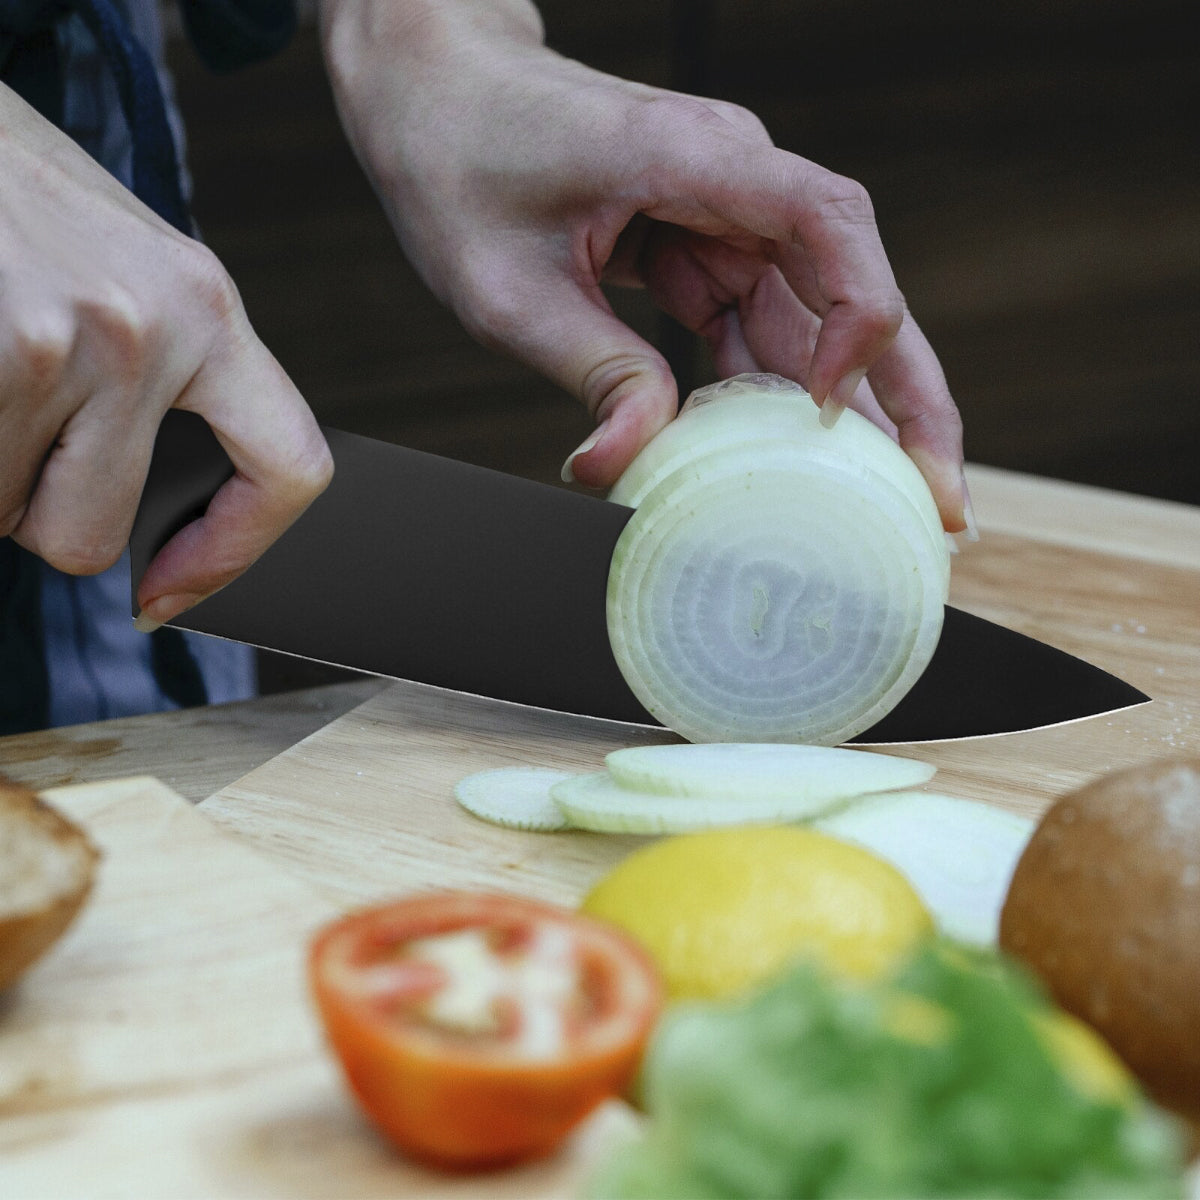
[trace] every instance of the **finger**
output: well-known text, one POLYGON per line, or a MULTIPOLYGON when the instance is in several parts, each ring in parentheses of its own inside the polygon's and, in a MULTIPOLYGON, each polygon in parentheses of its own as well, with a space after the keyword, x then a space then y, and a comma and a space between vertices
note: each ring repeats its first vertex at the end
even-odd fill
POLYGON ((758 245, 751 251, 725 241, 668 226, 657 226, 642 248, 641 268, 648 290, 662 309, 708 341, 718 368, 723 374, 735 374, 738 369, 771 371, 809 387, 812 362, 823 320, 802 303, 777 266, 764 259, 758 245), (727 319, 732 311, 737 320, 727 319))
POLYGON ((90 398, 87 406, 76 413, 63 428, 43 466, 35 491, 13 536, 23 546, 66 574, 86 575, 102 571, 117 561, 126 545, 152 451, 156 423, 152 413, 131 410, 124 397, 100 394, 90 398))
MULTIPOLYGON (((662 309, 708 340, 718 374, 726 377, 746 372, 770 371, 807 386, 809 367, 821 326, 820 319, 801 303, 776 267, 764 264, 757 255, 717 239, 661 225, 644 238, 639 265, 640 277, 662 309)), ((869 381, 863 378, 848 404, 887 433, 894 440, 899 440, 895 422, 882 408, 869 381)))
POLYGON ((804 308, 782 280, 779 271, 760 257, 719 239, 695 234, 672 226, 657 225, 644 242, 638 265, 639 277, 662 310, 708 342, 718 373, 724 376, 768 370, 804 384, 819 321, 804 308))
POLYGON ((723 315, 715 329, 714 337, 711 342, 714 365, 719 376, 725 378, 745 373, 754 373, 769 369, 761 366, 747 343, 737 311, 731 308, 723 315))
MULTIPOLYGON (((680 322, 707 338, 718 373, 726 377, 745 372, 768 371, 807 385, 809 367, 821 326, 820 319, 801 303, 776 267, 764 263, 760 257, 723 241, 668 227, 658 227, 644 242, 640 262, 645 284, 662 308, 680 322)), ((896 425, 880 406, 868 381, 862 380, 849 405, 896 439, 896 425)))
POLYGON ((25 517, 29 503, 36 489, 42 465, 54 442, 54 432, 30 428, 14 413, 9 415, 4 412, 4 399, 0 395, 0 537, 15 535, 25 517))
MULTIPOLYGON (((797 381, 807 388, 810 384, 811 365, 823 322, 798 300, 778 269, 770 268, 762 274, 752 291, 739 304, 734 320, 728 321, 727 338, 736 327, 756 366, 752 369, 772 372, 797 381)), ((895 423, 880 405, 870 382, 865 377, 842 405, 854 409, 896 439, 898 435, 895 423)))
POLYGON ((52 306, 39 304, 37 296, 21 295, 22 311, 13 313, 6 304, 0 314, 0 506, 0 537, 14 533, 19 527, 38 482, 46 455, 50 452, 70 405, 60 402, 75 340, 70 324, 57 318, 52 306))
POLYGON ((899 442, 899 434, 895 423, 880 404, 868 379, 864 379, 855 393, 848 406, 862 415, 886 433, 894 441, 899 442))
POLYGON ((678 409, 678 391, 668 364, 658 351, 615 316, 598 285, 582 283, 566 275, 540 276, 525 278, 521 286, 491 291, 488 312, 463 316, 474 336, 513 353, 578 398, 596 418, 597 430, 568 457, 562 477, 598 488, 611 486, 645 444, 674 417, 678 409))
MULTIPOLYGON (((714 360, 719 373, 725 376, 746 372, 771 372, 804 384, 804 372, 793 373, 787 369, 787 363, 795 360, 797 353, 803 358, 806 351, 796 349, 796 340, 811 346, 817 335, 818 324, 803 308, 795 320, 805 329, 799 338, 780 339, 779 335, 784 325, 774 320, 763 322, 752 312, 743 317, 744 309, 725 313, 719 346, 714 351, 714 360)), ((864 378, 847 405, 872 422, 897 442, 898 432, 894 422, 881 406, 869 381, 864 378)), ((785 292, 785 297, 795 301, 790 292, 785 292)))
POLYGON ((275 359, 258 342, 249 342, 235 355, 206 362, 175 405, 204 416, 233 463, 235 473, 217 492, 203 515, 176 534, 153 559, 138 586, 139 628, 148 629, 171 619, 236 578, 261 555, 326 487, 332 475, 332 459, 315 419, 275 359))
POLYGON ((907 313, 900 334, 870 372, 870 381, 881 407, 896 424, 900 444, 917 464, 933 493, 945 528, 952 533, 966 529, 970 537, 975 535, 963 478, 962 420, 948 387, 938 359, 911 315, 907 313))
POLYGON ((770 267, 758 254, 747 252, 721 239, 696 234, 673 226, 657 224, 645 241, 638 265, 640 277, 657 305, 686 328, 706 339, 714 349, 718 348, 725 314, 740 305, 770 267))
MULTIPOLYGON (((836 399, 841 407, 852 407, 899 441, 929 483, 945 527, 954 532, 969 527, 962 471, 962 424, 937 357, 907 311, 899 335, 877 360, 867 378, 860 377, 853 391, 846 391, 836 399)), ((749 293, 723 321, 720 338, 731 348, 727 355, 714 351, 718 367, 771 371, 799 381, 811 390, 811 364, 825 324, 798 301, 778 271, 764 271, 749 293)))
POLYGON ((796 156, 769 147, 749 146, 731 138, 729 149, 719 149, 717 160, 708 159, 703 174, 685 164, 694 198, 678 200, 680 192, 647 210, 653 218, 683 224, 698 232, 720 234, 724 227, 748 231, 770 242, 775 262, 799 298, 822 319, 807 385, 820 404, 832 393, 835 402, 848 403, 865 373, 896 336, 903 318, 904 305, 878 234, 869 197, 859 185, 796 156))

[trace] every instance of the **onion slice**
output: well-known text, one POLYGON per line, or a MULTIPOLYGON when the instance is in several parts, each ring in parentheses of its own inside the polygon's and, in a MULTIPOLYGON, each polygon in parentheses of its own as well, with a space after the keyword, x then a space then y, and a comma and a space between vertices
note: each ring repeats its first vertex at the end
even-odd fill
POLYGON ((938 642, 949 579, 949 557, 933 499, 915 464, 883 432, 850 410, 831 431, 819 425, 819 409, 800 387, 774 376, 741 376, 693 394, 681 414, 644 449, 611 492, 610 499, 637 507, 615 548, 608 582, 607 619, 614 656, 632 691, 654 717, 692 742, 778 742, 835 745, 868 728, 893 708, 921 675, 938 642))
POLYGON ((982 802, 930 792, 894 792, 859 798, 846 807, 812 821, 815 829, 859 845, 892 863, 909 879, 944 933, 963 942, 990 947, 997 945, 1000 915, 1016 865, 1036 825, 1033 820, 982 802))
POLYGON ((561 810, 549 796, 552 784, 571 777, 570 772, 548 768, 530 767, 508 767, 482 771, 463 778, 455 785, 454 796, 461 806, 475 816, 498 825, 529 831, 548 832, 567 828, 569 823, 561 810))
POLYGON ((639 791, 622 786, 607 771, 572 777, 554 784, 549 793, 571 826, 591 831, 642 834, 671 834, 695 832, 720 827, 786 823, 800 820, 836 806, 841 801, 829 798, 819 803, 805 795, 758 795, 748 790, 736 796, 710 797, 681 796, 639 791))
POLYGON ((777 799, 811 803, 815 809, 835 801, 869 793, 912 788, 930 781, 936 770, 932 764, 879 752, 792 744, 734 743, 641 746, 619 749, 606 755, 605 764, 614 781, 626 789, 662 796, 741 800, 746 798, 777 799))

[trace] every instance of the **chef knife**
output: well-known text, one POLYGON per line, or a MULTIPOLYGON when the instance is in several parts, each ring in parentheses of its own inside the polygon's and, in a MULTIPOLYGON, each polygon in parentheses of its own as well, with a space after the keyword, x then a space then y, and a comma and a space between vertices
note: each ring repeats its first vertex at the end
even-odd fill
MULTIPOLYGON (((243 576, 169 623, 177 627, 358 670, 554 710, 626 722, 657 724, 629 690, 610 650, 605 613, 607 574, 614 546, 633 510, 604 500, 338 430, 324 429, 335 463, 334 482, 243 576)), ((1139 690, 1070 654, 950 606, 938 647, 921 680, 886 718, 853 740, 865 743, 914 742, 1012 732, 1101 714, 1148 700, 1139 690)), ((133 590, 156 552, 177 530, 201 514, 214 493, 232 473, 232 465, 207 425, 197 415, 171 410, 162 423, 131 539, 133 590)))

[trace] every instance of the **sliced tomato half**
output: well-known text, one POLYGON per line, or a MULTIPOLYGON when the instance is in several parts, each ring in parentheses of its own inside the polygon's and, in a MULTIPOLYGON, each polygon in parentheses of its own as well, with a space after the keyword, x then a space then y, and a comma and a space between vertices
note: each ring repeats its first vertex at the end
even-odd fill
POLYGON ((622 1091, 632 1079, 663 1001, 660 981, 650 958, 619 929, 566 909, 504 894, 431 892, 350 914, 322 930, 311 945, 310 983, 330 1041, 359 1102, 374 1124, 409 1156, 444 1167, 480 1169, 547 1154, 600 1102, 622 1091))

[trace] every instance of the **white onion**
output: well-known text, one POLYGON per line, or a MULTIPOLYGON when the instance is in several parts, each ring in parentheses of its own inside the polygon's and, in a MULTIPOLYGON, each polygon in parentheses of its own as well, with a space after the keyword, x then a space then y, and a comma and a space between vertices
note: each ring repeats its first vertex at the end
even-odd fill
POLYGON ((740 801, 781 799, 809 802, 815 811, 835 802, 866 794, 912 788, 928 782, 936 774, 934 764, 881 752, 790 744, 738 743, 639 745, 615 750, 605 755, 605 767, 618 786, 638 792, 669 797, 740 801))
POLYGON ((977 801, 930 792, 892 792, 858 798, 844 808, 813 821, 814 827, 835 837, 855 843, 892 863, 909 879, 945 935, 974 945, 997 945, 1000 915, 1015 868, 1036 826, 1032 819, 977 801))
POLYGON ((593 831, 639 834, 679 834, 723 827, 762 824, 776 825, 811 818, 829 810, 845 800, 816 797, 802 792, 758 795, 750 789, 737 796, 678 796, 627 788, 606 771, 570 777, 550 786, 550 795, 571 827, 593 831))
POLYGON ((876 752, 801 745, 708 743, 627 747, 605 755, 606 771, 580 775, 545 767, 507 767, 482 771, 465 777, 454 786, 454 797, 473 815, 496 824, 529 831, 549 831, 575 828, 646 834, 684 832, 730 825, 786 822, 810 818, 870 794, 914 787, 931 779, 936 770, 931 763, 876 752))
POLYGON ((553 784, 572 777, 570 772, 549 768, 527 767, 506 767, 477 772, 459 781, 454 788, 454 795, 460 805, 475 816, 498 825, 530 831, 552 831, 567 828, 568 823, 561 810, 550 797, 550 789, 553 784))
POLYGON ((820 426, 816 404, 799 386, 775 376, 739 376, 693 394, 678 417, 643 450, 610 493, 610 499, 636 508, 614 551, 608 586, 608 629, 616 661, 634 694, 655 718, 690 741, 786 742, 834 745, 868 728, 895 706, 924 670, 938 642, 949 579, 949 559, 935 504, 917 468, 889 437, 851 410, 831 430, 820 426))

